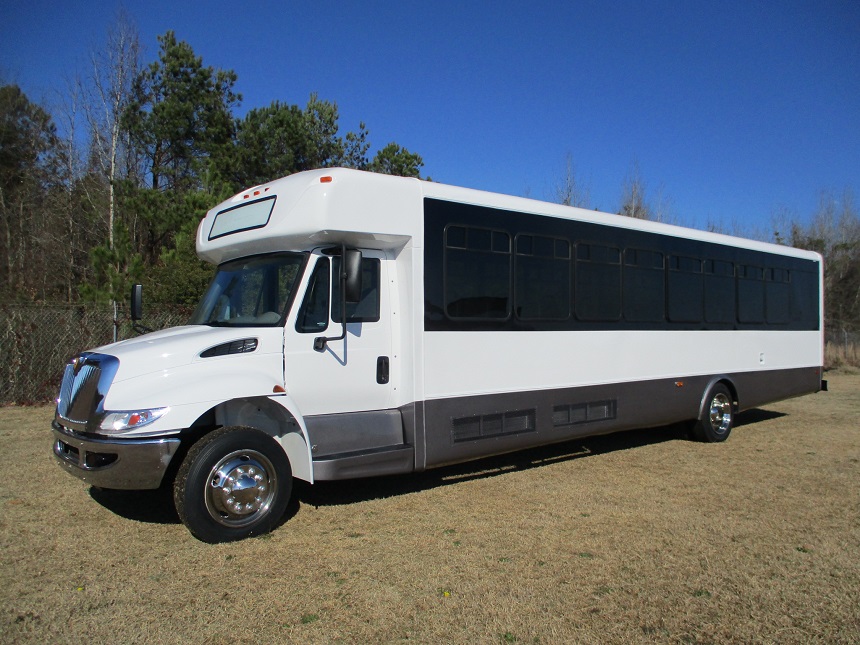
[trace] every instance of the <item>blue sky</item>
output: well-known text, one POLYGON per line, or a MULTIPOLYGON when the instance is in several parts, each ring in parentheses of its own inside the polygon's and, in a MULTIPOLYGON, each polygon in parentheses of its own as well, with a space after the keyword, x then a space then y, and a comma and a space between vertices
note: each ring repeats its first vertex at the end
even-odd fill
MULTIPOLYGON (((612 212, 619 207, 623 182, 637 162, 651 200, 666 199, 677 222, 702 228, 710 222, 769 231, 772 213, 784 207, 805 218, 813 212, 823 189, 839 194, 847 187, 860 201, 860 4, 859 0, 798 2, 780 1, 461 2, 202 2, 128 1, 123 5, 140 31, 146 63, 158 57, 157 36, 172 28, 208 65, 235 70, 243 100, 239 113, 277 100, 304 105, 312 91, 339 105, 343 132, 366 122, 374 149, 393 141, 424 156, 424 173, 441 182, 542 199, 550 198, 571 154, 579 179, 589 185, 593 207, 612 212)), ((100 48, 121 4, 110 0, 0 2, 0 80, 18 83, 32 99, 51 105, 69 77, 85 73, 90 51, 100 48)))

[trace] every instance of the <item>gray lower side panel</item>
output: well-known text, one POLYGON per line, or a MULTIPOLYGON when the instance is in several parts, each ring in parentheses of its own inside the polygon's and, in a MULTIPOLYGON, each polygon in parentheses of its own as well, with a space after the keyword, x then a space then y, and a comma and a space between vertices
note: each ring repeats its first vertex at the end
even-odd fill
POLYGON ((397 474, 412 472, 414 468, 414 453, 412 446, 402 445, 368 451, 335 455, 313 461, 314 476, 315 480, 336 480, 397 474))
POLYGON ((582 437, 638 428, 654 427, 698 418, 708 389, 718 380, 727 381, 736 390, 738 409, 745 409, 796 396, 819 391, 821 387, 821 368, 802 368, 789 370, 702 376, 581 387, 451 398, 417 402, 398 409, 312 417, 306 420, 312 444, 314 476, 316 480, 332 480, 406 473, 582 437))
POLYGON ((818 391, 821 386, 821 371, 818 367, 786 370, 692 377, 570 388, 441 399, 424 402, 423 433, 416 432, 416 438, 423 434, 424 442, 416 441, 416 453, 423 453, 424 459, 417 469, 430 468, 591 435, 603 434, 630 429, 654 427, 698 418, 707 390, 714 381, 724 379, 734 385, 738 398, 739 409, 746 409, 770 402, 818 391))
POLYGON ((823 370, 819 368, 805 368, 790 370, 772 371, 761 373, 741 373, 731 376, 739 394, 741 410, 753 408, 773 402, 820 391, 822 387, 822 378, 823 370))
POLYGON ((403 421, 400 411, 395 409, 312 416, 306 417, 305 420, 311 444, 313 459, 339 454, 377 449, 406 443, 404 439, 403 421))
POLYGON ((415 467, 415 455, 411 441, 414 423, 404 423, 406 416, 413 417, 411 405, 406 407, 411 411, 408 415, 396 409, 313 416, 305 418, 311 445, 315 480, 337 480, 412 472, 415 467))

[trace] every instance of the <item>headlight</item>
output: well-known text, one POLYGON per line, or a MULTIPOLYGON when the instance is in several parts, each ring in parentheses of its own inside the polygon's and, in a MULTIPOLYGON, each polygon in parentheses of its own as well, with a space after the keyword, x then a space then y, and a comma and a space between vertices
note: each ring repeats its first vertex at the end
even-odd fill
POLYGON ((151 409, 119 412, 111 412, 107 414, 100 424, 100 429, 110 433, 134 430, 147 425, 155 421, 160 418, 169 411, 169 407, 151 409))

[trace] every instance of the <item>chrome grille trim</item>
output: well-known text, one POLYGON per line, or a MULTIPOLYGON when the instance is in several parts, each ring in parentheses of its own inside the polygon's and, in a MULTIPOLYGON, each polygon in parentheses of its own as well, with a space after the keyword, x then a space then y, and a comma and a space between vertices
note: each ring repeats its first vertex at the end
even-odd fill
POLYGON ((62 415, 67 420, 78 423, 85 423, 93 410, 98 388, 99 379, 101 374, 101 368, 85 363, 74 377, 66 414, 62 415))
POLYGON ((64 418, 67 416, 74 378, 74 367, 71 363, 66 365, 61 385, 59 396, 57 400, 57 414, 64 418))
POLYGON ((118 358, 109 355, 85 353, 74 359, 66 365, 57 403, 56 416, 58 422, 79 431, 91 430, 98 425, 103 415, 104 400, 119 366, 118 358))

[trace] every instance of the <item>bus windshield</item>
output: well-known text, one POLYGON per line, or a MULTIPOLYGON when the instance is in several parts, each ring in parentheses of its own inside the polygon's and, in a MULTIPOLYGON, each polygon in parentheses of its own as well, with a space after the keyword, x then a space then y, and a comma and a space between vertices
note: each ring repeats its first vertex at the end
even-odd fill
POLYGON ((280 253, 233 260, 220 265, 213 279, 188 324, 235 327, 252 326, 275 326, 282 323, 305 261, 305 255, 297 253, 280 253))

